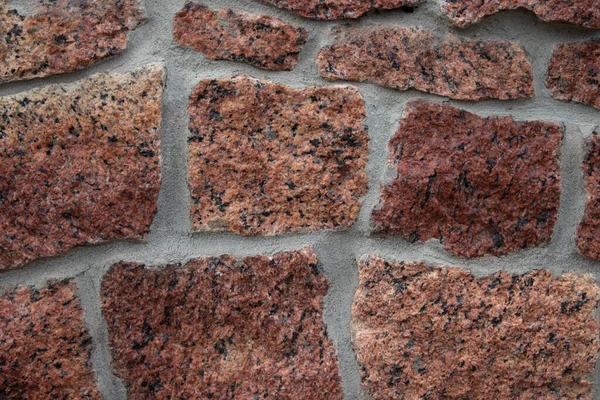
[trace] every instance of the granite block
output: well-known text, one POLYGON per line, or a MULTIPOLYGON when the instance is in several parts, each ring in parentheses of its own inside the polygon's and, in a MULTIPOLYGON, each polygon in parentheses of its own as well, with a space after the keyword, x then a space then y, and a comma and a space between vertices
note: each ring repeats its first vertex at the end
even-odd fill
POLYGON ((583 219, 578 227, 576 243, 579 250, 584 256, 593 259, 600 260, 600 136, 596 133, 586 140, 587 149, 583 167, 587 197, 585 212, 583 219))

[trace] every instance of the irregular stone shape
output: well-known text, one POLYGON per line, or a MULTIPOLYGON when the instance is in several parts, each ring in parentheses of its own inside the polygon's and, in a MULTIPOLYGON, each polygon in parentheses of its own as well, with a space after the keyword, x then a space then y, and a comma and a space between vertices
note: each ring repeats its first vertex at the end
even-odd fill
POLYGON ((598 322, 593 313, 599 301, 599 289, 592 277, 568 273, 559 278, 552 278, 549 271, 536 271, 522 275, 511 275, 504 271, 479 279, 466 270, 408 262, 388 262, 378 257, 366 256, 359 261, 360 281, 353 304, 351 325, 364 389, 377 399, 592 399, 589 375, 593 371, 599 348, 598 322))
POLYGON ((532 97, 534 93, 532 67, 522 46, 514 42, 504 41, 461 41, 451 36, 438 44, 434 32, 391 26, 357 27, 348 26, 338 26, 331 31, 333 44, 322 49, 318 56, 318 66, 321 76, 329 81, 338 79, 373 83, 400 90, 416 89, 420 91, 462 100, 500 99, 505 100, 532 97))
POLYGON ((255 15, 228 8, 214 11, 199 3, 188 2, 182 10, 175 16, 173 34, 176 41, 180 44, 201 52, 208 58, 212 60, 223 60, 242 61, 262 69, 273 70, 292 70, 298 62, 299 56, 308 36, 307 31, 303 28, 297 28, 279 19, 266 15, 255 15))
POLYGON ((91 363, 92 342, 84 323, 82 310, 75 291, 75 285, 71 280, 52 284, 42 290, 20 287, 0 298, 0 399, 101 399, 97 386, 91 363))
POLYGON ((145 21, 145 17, 138 0, 108 0, 98 1, 76 0, 40 0, 37 11, 31 16, 21 16, 14 10, 9 10, 7 0, 0 0, 0 27, 4 40, 0 41, 0 82, 32 79, 84 69, 93 63, 103 58, 120 53, 126 48, 126 33, 145 21))
POLYGON ((574 1, 556 0, 446 0, 444 6, 446 13, 458 27, 464 28, 479 21, 484 17, 505 10, 514 10, 519 8, 523 8, 533 12, 539 18, 544 21, 551 22, 566 22, 590 28, 600 28, 600 3, 596 0, 578 0, 574 1))
POLYGON ((540 245, 550 240, 557 217, 561 191, 560 168, 560 150, 564 132, 559 124, 536 121, 516 123, 511 117, 496 117, 484 118, 449 106, 421 101, 413 101, 408 104, 399 128, 390 143, 391 163, 398 172, 397 178, 382 188, 380 209, 374 211, 373 219, 380 233, 400 235, 411 241, 439 238, 446 248, 461 257, 475 257, 487 254, 500 255, 519 249, 540 245))
POLYGON ((145 237, 156 212, 160 178, 159 132, 165 73, 163 67, 150 67, 133 73, 121 74, 99 74, 70 86, 54 85, 10 97, 0 98, 0 270, 18 267, 37 258, 58 254, 79 245, 117 238, 141 239, 145 237))
POLYGON ((188 178, 193 201, 191 207, 193 228, 198 231, 229 231, 241 234, 275 235, 290 232, 307 232, 325 229, 342 230, 349 228, 357 218, 362 197, 366 194, 367 184, 365 170, 368 154, 368 134, 362 123, 365 118, 365 105, 357 89, 353 87, 308 88, 303 90, 296 90, 267 81, 261 81, 245 76, 239 76, 224 79, 204 80, 192 91, 189 104, 191 133, 188 150, 189 169, 188 178))
POLYGON ((273 258, 256 256, 239 259, 229 256, 191 260, 184 266, 172 265, 159 269, 148 269, 138 264, 121 263, 113 266, 104 279, 101 290, 103 313, 107 321, 113 362, 120 377, 126 382, 129 399, 171 399, 174 393, 179 398, 300 399, 309 394, 311 399, 343 399, 335 351, 322 321, 323 301, 329 283, 319 270, 316 256, 309 247, 298 251, 276 254, 273 258))
POLYGON ((409 8, 417 7, 423 3, 423 0, 261 0, 262 2, 273 5, 277 7, 287 9, 306 18, 321 20, 333 20, 349 18, 358 18, 371 10, 378 9, 386 9, 409 8))
POLYGON ((596 132, 594 135, 587 139, 587 151, 583 165, 587 194, 588 192, 585 214, 578 228, 577 237, 577 246, 581 253, 585 256, 592 259, 600 260, 600 137, 596 132))
POLYGON ((585 43, 562 43, 557 45, 552 56, 548 70, 547 85, 555 99, 566 101, 574 101, 600 109, 600 40, 596 39, 585 43))

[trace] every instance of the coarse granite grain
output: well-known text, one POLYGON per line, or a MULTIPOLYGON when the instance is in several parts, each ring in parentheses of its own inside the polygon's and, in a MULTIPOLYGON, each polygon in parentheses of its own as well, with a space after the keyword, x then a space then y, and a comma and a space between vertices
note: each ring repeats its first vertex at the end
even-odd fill
POLYGON ((295 13, 307 18, 321 20, 332 20, 358 18, 372 10, 377 10, 396 9, 400 8, 409 10, 422 4, 424 0, 259 0, 264 3, 273 5, 277 7, 290 10, 295 13))
POLYGON ((138 0, 105 0, 99 1, 77 0, 40 0, 36 11, 31 16, 23 16, 9 7, 8 0, 0 0, 0 32, 4 38, 0 42, 0 82, 25 80, 81 70, 103 58, 120 53, 126 48, 126 33, 145 21, 145 17, 138 0))
POLYGON ((398 130, 389 144, 391 155, 389 163, 397 172, 397 178, 387 185, 382 185, 380 205, 372 214, 376 232, 401 236, 411 241, 426 241, 431 238, 438 238, 446 249, 461 257, 468 258, 486 255, 502 255, 511 251, 540 245, 550 241, 557 216, 561 192, 560 163, 561 146, 564 133, 561 124, 536 121, 516 122, 510 117, 494 117, 484 118, 450 106, 416 100, 408 104, 398 130))
POLYGON ((171 265, 157 269, 149 269, 140 264, 122 263, 113 266, 105 277, 101 290, 103 314, 107 321, 112 358, 118 374, 125 381, 129 399, 169 399, 173 397, 191 399, 300 399, 342 399, 340 378, 335 351, 322 321, 323 299, 328 289, 328 281, 321 273, 316 256, 309 247, 302 250, 276 254, 272 257, 258 256, 239 258, 228 256, 192 260, 183 266, 171 265))
POLYGON ((598 321, 594 314, 599 298, 599 289, 592 277, 569 272, 560 277, 552 277, 550 271, 538 270, 522 275, 511 275, 504 271, 477 279, 469 271, 441 266, 431 266, 418 262, 390 262, 374 256, 363 256, 359 262, 360 283, 352 307, 352 328, 354 344, 360 366, 363 387, 375 399, 592 399, 589 377, 594 368, 600 346, 598 321))
POLYGON ((532 67, 522 46, 516 42, 504 41, 460 40, 450 35, 439 43, 432 31, 392 26, 374 26, 360 27, 342 24, 331 31, 332 44, 322 49, 318 56, 318 66, 321 76, 328 80, 347 80, 372 83, 400 90, 415 89, 424 92, 460 100, 474 100, 495 99, 506 100, 532 97, 534 93, 532 67))
POLYGON ((298 62, 299 56, 308 36, 307 31, 303 28, 297 28, 279 19, 266 15, 256 15, 229 8, 213 11, 201 3, 189 1, 180 12, 176 14, 174 21, 173 36, 179 44, 201 52, 208 58, 212 60, 224 60, 241 61, 262 69, 271 70, 292 70, 298 62))
POLYGON ((0 298, 0 398, 7 400, 62 399, 101 399, 91 364, 92 343, 83 320, 83 314, 73 281, 51 282, 47 287, 40 290, 20 286, 0 298))
POLYGON ((132 73, 120 74, 98 74, 69 86, 53 85, 8 97, 0 98, 0 270, 19 267, 37 258, 59 254, 79 245, 120 238, 141 239, 145 237, 156 211, 160 183, 159 148, 162 96, 165 80, 165 71, 162 67, 152 66, 132 73))
POLYGON ((365 168, 368 155, 368 135, 363 123, 366 114, 363 100, 356 87, 314 87, 298 90, 267 81, 260 81, 243 75, 223 79, 203 80, 192 92, 189 103, 188 178, 192 199, 191 208, 193 228, 197 231, 228 231, 248 235, 275 235, 290 232, 308 232, 326 229, 338 231, 349 228, 357 218, 363 197, 368 189, 365 168))
POLYGON ((596 0, 577 0, 573 1, 557 0, 446 0, 444 4, 444 10, 457 27, 464 28, 479 21, 486 16, 505 10, 526 9, 533 12, 541 20, 549 22, 564 22, 578 25, 589 28, 600 28, 600 3, 596 0))
POLYGON ((582 255, 592 259, 600 260, 600 136, 596 132, 586 140, 587 149, 583 167, 586 189, 588 193, 585 212, 583 219, 578 227, 577 236, 577 246, 582 255))
POLYGON ((600 109, 600 39, 595 39, 584 43, 559 43, 555 48, 548 68, 547 85, 551 91, 553 98, 564 101, 574 101, 600 109))

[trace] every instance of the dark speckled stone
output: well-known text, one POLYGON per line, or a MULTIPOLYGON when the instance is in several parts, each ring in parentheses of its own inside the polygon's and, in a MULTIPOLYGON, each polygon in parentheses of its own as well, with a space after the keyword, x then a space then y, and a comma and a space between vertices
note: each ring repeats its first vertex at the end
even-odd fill
POLYGON ((58 254, 79 245, 120 238, 140 239, 145 237, 156 211, 160 183, 159 148, 159 132, 165 71, 162 67, 150 67, 133 73, 121 74, 99 74, 70 86, 50 86, 10 97, 0 98, 0 270, 18 267, 37 258, 58 254))
POLYGON ((466 270, 408 262, 389 262, 373 256, 363 256, 359 262, 360 281, 352 309, 352 331, 364 388, 377 400, 402 399, 546 399, 592 399, 590 380, 600 346, 598 321, 594 314, 599 298, 599 289, 592 277, 568 273, 554 279, 548 271, 535 271, 522 275, 511 275, 503 271, 479 279, 466 270))
POLYGON ((397 178, 382 188, 380 209, 374 210, 373 217, 377 232, 398 235, 412 241, 425 241, 431 238, 439 238, 445 248, 461 257, 470 258, 487 254, 500 255, 519 249, 540 245, 550 240, 557 217, 561 192, 560 169, 560 149, 564 131, 559 124, 535 121, 527 122, 515 122, 511 117, 496 117, 484 118, 449 106, 417 100, 408 104, 398 130, 390 143, 391 158, 390 163, 398 172, 397 178))
POLYGON ((327 294, 328 282, 320 272, 314 252, 308 248, 303 250, 277 254, 272 257, 256 256, 239 259, 229 256, 191 260, 185 265, 172 265, 159 269, 148 269, 141 265, 122 263, 113 266, 104 279, 101 290, 103 313, 107 321, 113 362, 119 375, 127 385, 129 399, 170 399, 174 397, 186 399, 288 399, 334 400, 343 398, 335 351, 322 322, 323 298, 327 294))
POLYGON ((97 388, 91 362, 92 342, 84 324, 82 311, 75 290, 75 284, 71 281, 52 283, 47 287, 41 290, 19 287, 0 298, 0 398, 4 400, 75 399, 100 400, 101 396, 97 388))
POLYGON ((593 259, 600 260, 600 136, 596 133, 587 140, 587 150, 583 167, 587 193, 588 193, 585 213, 582 221, 578 228, 577 237, 577 246, 582 254, 587 257, 593 259))
POLYGON ((279 19, 266 15, 255 15, 232 9, 222 9, 214 11, 199 3, 193 2, 187 2, 183 10, 175 15, 173 33, 176 42, 201 52, 208 58, 212 60, 228 60, 245 62, 259 68, 270 70, 292 70, 297 63, 300 53, 308 35, 304 28, 297 28, 279 19))
POLYGON ((139 5, 139 0, 41 0, 36 12, 30 16, 20 16, 15 10, 10 10, 6 0, 0 0, 0 32, 3 38, 0 42, 0 82, 31 79, 80 70, 101 59, 122 52, 126 46, 126 33, 135 28, 146 19, 139 5))

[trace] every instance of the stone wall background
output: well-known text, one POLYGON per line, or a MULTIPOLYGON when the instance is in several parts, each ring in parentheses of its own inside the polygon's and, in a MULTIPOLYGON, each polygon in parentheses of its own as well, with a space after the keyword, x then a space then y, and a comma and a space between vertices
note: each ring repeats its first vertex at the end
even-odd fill
MULTIPOLYGON (((600 282, 600 263, 581 257, 574 244, 576 228, 583 216, 586 196, 581 165, 584 153, 583 141, 600 125, 600 112, 592 107, 553 100, 545 84, 547 68, 555 43, 582 41, 600 36, 600 32, 571 25, 542 22, 531 13, 523 11, 500 12, 467 29, 457 30, 443 14, 439 0, 428 0, 412 14, 398 10, 374 12, 356 21, 357 25, 388 24, 433 30, 441 39, 448 33, 467 39, 502 39, 520 42, 525 47, 534 70, 535 96, 526 100, 469 102, 455 101, 414 91, 402 92, 367 84, 346 82, 358 87, 366 103, 370 140, 368 168, 369 187, 358 222, 348 231, 285 235, 280 237, 246 237, 224 233, 191 233, 189 210, 190 197, 186 179, 187 128, 188 118, 187 103, 190 92, 200 79, 225 77, 241 73, 298 88, 312 85, 325 86, 333 84, 320 78, 316 65, 317 52, 328 43, 329 30, 345 21, 315 21, 304 19, 290 12, 249 0, 204 0, 210 8, 231 7, 254 13, 272 15, 308 30, 309 36, 296 68, 289 72, 264 71, 242 63, 206 60, 200 53, 177 45, 172 36, 173 15, 183 7, 184 0, 145 0, 149 22, 128 34, 128 48, 123 54, 100 62, 83 71, 44 79, 0 85, 0 97, 48 84, 73 82, 98 72, 128 72, 156 62, 166 65, 168 76, 164 101, 162 133, 162 183, 157 214, 146 242, 118 241, 77 248, 63 255, 36 261, 23 268, 0 273, 0 286, 4 291, 19 284, 43 286, 48 279, 75 277, 87 325, 94 342, 93 363, 101 391, 106 399, 126 399, 125 388, 111 370, 106 327, 100 311, 100 282, 110 266, 122 260, 155 265, 185 262, 192 258, 225 254, 240 256, 260 254, 271 255, 277 252, 312 246, 330 282, 329 293, 325 299, 325 320, 329 336, 336 346, 345 397, 349 399, 361 399, 359 375, 350 337, 350 307, 358 282, 357 259, 364 254, 374 254, 390 260, 421 261, 467 268, 480 277, 503 269, 511 273, 524 273, 534 269, 548 269, 557 275, 567 271, 591 274, 600 282), (380 184, 391 180, 387 170, 388 142, 396 130, 406 103, 415 98, 449 104, 480 115, 511 115, 517 120, 543 120, 561 122, 566 128, 562 157, 562 194, 559 214, 552 241, 548 246, 514 252, 502 257, 488 257, 464 260, 450 254, 435 240, 424 243, 410 243, 398 237, 377 238, 369 236, 371 213, 379 198, 380 184)), ((594 375, 594 399, 600 399, 600 369, 594 375)), ((33 1, 14 0, 18 9, 27 10, 33 1)))

